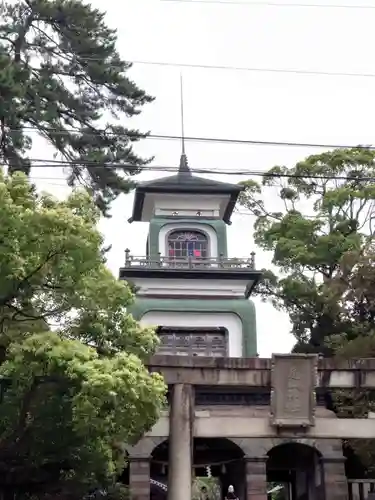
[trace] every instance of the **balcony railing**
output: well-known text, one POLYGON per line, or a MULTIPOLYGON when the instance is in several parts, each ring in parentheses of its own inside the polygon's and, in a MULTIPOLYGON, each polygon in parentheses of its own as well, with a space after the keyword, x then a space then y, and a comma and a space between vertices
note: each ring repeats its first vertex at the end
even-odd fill
POLYGON ((125 268, 142 268, 155 269, 159 268, 174 269, 216 269, 255 270, 255 253, 252 251, 250 258, 228 258, 221 256, 214 258, 190 257, 183 258, 167 257, 162 257, 160 254, 156 257, 134 256, 130 255, 130 250, 125 250, 125 268))

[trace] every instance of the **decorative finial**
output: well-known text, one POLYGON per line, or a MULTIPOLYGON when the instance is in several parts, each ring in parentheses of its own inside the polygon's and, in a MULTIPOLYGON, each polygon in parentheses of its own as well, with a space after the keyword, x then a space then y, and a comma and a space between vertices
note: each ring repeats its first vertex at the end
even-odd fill
POLYGON ((182 145, 182 155, 185 155, 185 142, 184 123, 184 113, 183 94, 183 81, 182 72, 180 75, 180 90, 181 110, 181 125, 182 145))
POLYGON ((181 130, 182 146, 182 150, 180 160, 179 171, 179 175, 191 175, 190 169, 188 165, 187 157, 185 151, 185 143, 184 120, 184 114, 183 91, 183 78, 181 72, 180 77, 180 87, 181 109, 181 130))

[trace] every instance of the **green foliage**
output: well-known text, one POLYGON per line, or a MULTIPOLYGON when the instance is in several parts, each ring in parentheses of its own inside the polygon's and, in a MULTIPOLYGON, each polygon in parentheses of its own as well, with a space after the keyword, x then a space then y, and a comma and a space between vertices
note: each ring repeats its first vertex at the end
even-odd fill
POLYGON ((278 483, 272 482, 267 484, 267 491, 272 493, 268 493, 268 497, 272 499, 273 500, 286 500, 287 494, 285 487, 286 486, 278 483))
POLYGON ((298 341, 295 350, 329 352, 324 342, 328 337, 346 332, 349 337, 357 335, 354 326, 342 309, 345 289, 332 288, 332 282, 343 278, 342 269, 349 255, 356 256, 361 254, 368 240, 374 235, 373 215, 375 192, 375 152, 364 148, 342 149, 308 157, 291 168, 275 167, 264 175, 262 185, 250 180, 244 183, 246 189, 239 202, 255 216, 255 243, 263 249, 272 252, 274 265, 280 269, 279 276, 268 270, 259 291, 263 298, 272 300, 273 305, 288 312, 292 325, 292 332, 298 341), (278 210, 270 210, 265 201, 265 193, 271 194, 273 188, 276 192, 280 206, 278 210))
POLYGON ((115 492, 115 479, 124 466, 124 444, 133 442, 154 424, 165 402, 165 386, 160 375, 149 373, 144 364, 157 345, 157 339, 152 329, 142 329, 126 311, 133 298, 126 284, 115 279, 105 267, 101 236, 95 227, 100 215, 86 193, 76 193, 63 203, 46 195, 38 196, 23 174, 15 173, 12 177, 0 178, 0 380, 3 376, 0 409, 0 484, 7 484, 15 496, 35 493, 40 499, 42 493, 57 498, 81 499, 87 491, 99 487, 115 492))
POLYGON ((220 500, 221 496, 220 484, 218 478, 210 476, 211 477, 197 477, 194 479, 192 491, 192 500, 220 500))
MULTIPOLYGON (((292 331, 297 341, 294 351, 299 352, 315 352, 347 358, 375 357, 375 246, 373 242, 374 235, 375 191, 375 151, 363 148, 344 149, 311 156, 291 168, 276 167, 264 175, 262 186, 252 181, 245 183, 246 189, 240 202, 255 215, 255 241, 263 249, 272 252, 274 265, 279 268, 279 277, 270 271, 265 271, 265 278, 259 290, 264 299, 270 299, 275 306, 287 312, 292 324, 292 331), (281 206, 280 211, 271 211, 266 206, 263 194, 276 187, 281 206), (290 177, 281 178, 279 174, 285 174, 290 177)), ((364 417, 375 408, 374 395, 366 391, 336 391, 334 397, 339 417, 364 417)), ((355 449, 370 473, 375 474, 374 440, 351 440, 346 444, 355 449)))
POLYGON ((132 144, 146 135, 124 126, 124 121, 139 113, 143 105, 153 100, 125 75, 131 64, 123 61, 116 50, 117 35, 115 31, 108 28, 104 21, 105 14, 78 0, 17 0, 0 6, 0 140, 0 159, 8 166, 10 173, 19 170, 29 173, 31 163, 28 155, 35 133, 28 131, 27 127, 35 128, 52 146, 59 158, 70 163, 69 184, 82 183, 95 198, 97 204, 104 213, 108 205, 119 193, 128 191, 132 185, 129 176, 138 173, 142 165, 148 162, 135 154, 132 144), (105 121, 112 117, 112 124, 105 121))
MULTIPOLYGON (((375 245, 371 240, 363 249, 360 254, 350 254, 346 255, 341 268, 341 272, 332 283, 331 289, 343 297, 343 302, 341 312, 350 328, 340 334, 329 338, 329 342, 335 353, 336 357, 345 359, 354 358, 375 358, 375 245)), ((336 390, 334 395, 338 416, 342 418, 367 418, 369 412, 375 412, 375 399, 373 391, 365 390, 336 390)), ((350 446, 359 456, 369 476, 375 477, 375 465, 374 440, 360 440, 352 439, 345 442, 345 446, 350 446)))

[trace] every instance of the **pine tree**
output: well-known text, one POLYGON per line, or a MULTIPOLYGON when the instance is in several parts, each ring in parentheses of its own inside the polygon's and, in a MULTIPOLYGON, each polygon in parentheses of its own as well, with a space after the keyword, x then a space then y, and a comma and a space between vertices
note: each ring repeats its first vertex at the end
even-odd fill
POLYGON ((154 100, 125 75, 131 64, 122 60, 116 49, 117 32, 107 27, 104 21, 104 14, 79 0, 18 0, 17 2, 3 3, 0 8, 0 160, 8 167, 9 172, 22 171, 29 174, 32 164, 30 151, 36 131, 54 147, 57 157, 69 165, 68 185, 82 184, 90 191, 102 212, 106 213, 109 203, 122 192, 127 192, 132 185, 130 177, 140 171, 141 167, 149 161, 141 158, 133 151, 133 143, 146 135, 126 127, 128 119, 139 113, 143 105, 154 100))

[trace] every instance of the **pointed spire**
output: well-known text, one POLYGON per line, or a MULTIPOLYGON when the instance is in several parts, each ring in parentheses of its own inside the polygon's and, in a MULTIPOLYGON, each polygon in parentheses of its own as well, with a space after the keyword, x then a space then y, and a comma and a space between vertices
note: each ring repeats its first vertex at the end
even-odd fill
POLYGON ((191 175, 191 172, 189 167, 187 158, 186 154, 182 153, 180 159, 179 170, 178 174, 181 175, 191 175))
POLYGON ((184 121, 184 116, 183 93, 183 83, 182 72, 180 75, 180 87, 181 109, 181 124, 182 150, 180 160, 179 170, 178 175, 182 175, 186 176, 187 175, 191 176, 192 175, 189 167, 187 157, 185 151, 185 144, 184 121))

